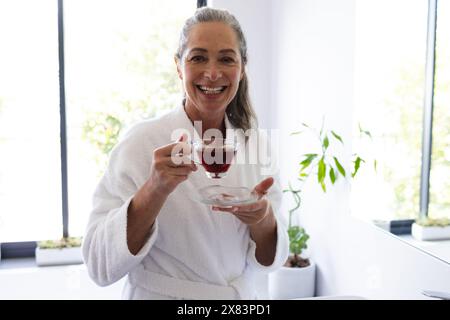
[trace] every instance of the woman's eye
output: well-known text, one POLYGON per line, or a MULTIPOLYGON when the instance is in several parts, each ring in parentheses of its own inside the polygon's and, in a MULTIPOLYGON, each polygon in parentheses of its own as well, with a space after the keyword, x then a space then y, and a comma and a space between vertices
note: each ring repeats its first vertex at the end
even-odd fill
POLYGON ((222 62, 227 63, 233 63, 234 61, 234 59, 230 57, 224 57, 220 60, 222 60, 222 62))
POLYGON ((195 56, 191 57, 190 61, 195 62, 200 62, 205 61, 206 58, 202 56, 195 56))

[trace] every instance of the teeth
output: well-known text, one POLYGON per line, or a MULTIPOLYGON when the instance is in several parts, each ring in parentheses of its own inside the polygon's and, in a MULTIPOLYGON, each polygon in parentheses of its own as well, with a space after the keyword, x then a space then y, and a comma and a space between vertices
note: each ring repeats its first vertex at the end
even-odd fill
POLYGON ((199 88, 203 91, 208 94, 216 94, 222 91, 225 87, 226 86, 217 87, 213 87, 199 86, 199 88))

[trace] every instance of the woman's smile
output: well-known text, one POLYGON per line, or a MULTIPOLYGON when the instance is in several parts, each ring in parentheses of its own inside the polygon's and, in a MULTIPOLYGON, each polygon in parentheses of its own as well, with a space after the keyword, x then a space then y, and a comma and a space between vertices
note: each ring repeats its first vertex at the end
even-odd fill
POLYGON ((229 87, 227 86, 210 86, 196 85, 197 88, 204 97, 204 98, 209 99, 218 99, 222 97, 224 92, 229 87))

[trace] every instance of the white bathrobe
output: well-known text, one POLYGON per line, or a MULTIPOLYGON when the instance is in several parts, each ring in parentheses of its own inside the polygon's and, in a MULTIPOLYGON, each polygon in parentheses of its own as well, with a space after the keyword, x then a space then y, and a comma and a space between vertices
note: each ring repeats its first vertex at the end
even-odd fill
MULTIPOLYGON (((230 167, 227 177, 217 180, 207 178, 201 166, 172 192, 159 213, 146 243, 136 255, 131 254, 127 245, 127 209, 133 196, 149 177, 153 150, 171 142, 172 131, 181 128, 193 133, 193 126, 182 105, 158 118, 141 122, 131 128, 121 141, 112 151, 108 167, 93 196, 93 206, 83 244, 83 256, 91 277, 99 286, 107 286, 128 275, 123 294, 124 299, 252 299, 257 298, 252 279, 256 272, 270 272, 283 265, 288 255, 288 240, 285 223, 279 211, 281 194, 278 178, 267 195, 277 218, 277 235, 276 256, 271 266, 263 266, 257 261, 255 255, 256 244, 250 237, 249 228, 232 214, 214 211, 209 206, 191 199, 197 189, 212 184, 253 187, 268 176, 261 175, 261 165, 234 164, 230 167)), ((233 128, 226 117, 226 128, 233 128)))

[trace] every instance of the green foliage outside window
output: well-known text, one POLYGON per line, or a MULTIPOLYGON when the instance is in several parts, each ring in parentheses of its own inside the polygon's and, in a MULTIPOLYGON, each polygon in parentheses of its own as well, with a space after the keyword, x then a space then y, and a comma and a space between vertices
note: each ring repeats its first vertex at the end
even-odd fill
POLYGON ((180 21, 176 22, 170 20, 159 23, 147 36, 145 40, 135 39, 129 34, 121 33, 117 34, 119 50, 123 50, 122 63, 127 72, 140 81, 142 87, 139 95, 131 95, 116 90, 102 93, 99 99, 105 106, 104 111, 91 112, 87 111, 83 125, 83 139, 91 144, 95 151, 95 160, 98 166, 99 175, 102 174, 106 165, 109 153, 118 141, 123 130, 139 120, 151 118, 162 111, 171 109, 180 103, 180 86, 173 59, 174 51, 170 35, 178 35, 177 25, 182 25, 180 21), (127 47, 140 48, 139 50, 126 50, 127 47))
MULTIPOLYGON (((382 128, 384 132, 380 137, 375 137, 379 142, 389 145, 403 148, 403 152, 391 157, 403 158, 415 167, 405 176, 398 167, 390 162, 380 163, 384 177, 393 187, 393 193, 395 197, 392 208, 396 218, 416 218, 419 212, 421 163, 422 159, 422 133, 423 116, 424 72, 417 72, 420 68, 416 65, 410 65, 406 64, 399 69, 399 83, 385 101, 386 116, 398 118, 398 126, 389 128, 382 128)), ((442 47, 442 54, 436 56, 436 74, 435 91, 433 123, 432 158, 431 167, 429 212, 430 216, 439 217, 447 216, 450 209, 450 154, 450 110, 449 106, 450 100, 450 66, 447 60, 440 57, 447 57, 442 47)))

